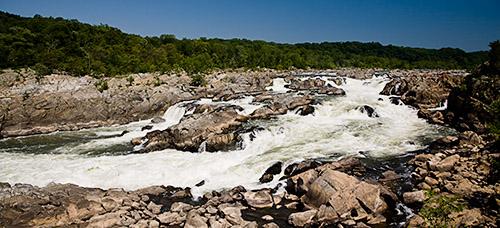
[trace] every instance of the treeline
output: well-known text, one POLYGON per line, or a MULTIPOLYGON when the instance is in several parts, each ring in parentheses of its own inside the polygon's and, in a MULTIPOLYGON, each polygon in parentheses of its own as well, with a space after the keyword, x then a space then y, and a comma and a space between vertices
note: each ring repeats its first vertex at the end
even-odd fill
POLYGON ((462 50, 453 48, 431 49, 400 47, 390 45, 384 46, 379 43, 337 42, 287 44, 241 39, 178 39, 173 35, 162 35, 158 37, 143 37, 136 35, 123 33, 119 29, 104 25, 91 25, 61 18, 46 18, 36 14, 33 18, 22 17, 0 11, 0 68, 14 68, 31 67, 41 74, 47 74, 57 70, 73 75, 115 76, 128 73, 185 71, 190 74, 221 69, 250 68, 248 69, 269 68, 281 70, 294 68, 305 69, 309 68, 326 69, 348 67, 368 68, 433 69, 472 69, 487 59, 487 52, 483 51, 467 53, 462 50))

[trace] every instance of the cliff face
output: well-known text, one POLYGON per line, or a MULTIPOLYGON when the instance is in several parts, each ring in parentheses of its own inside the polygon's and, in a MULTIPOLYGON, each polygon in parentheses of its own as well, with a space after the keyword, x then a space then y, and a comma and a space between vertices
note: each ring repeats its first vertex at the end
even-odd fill
POLYGON ((453 126, 460 130, 472 130, 481 133, 487 133, 489 128, 491 132, 496 125, 499 125, 500 113, 500 76, 496 74, 497 70, 492 70, 488 63, 485 63, 478 68, 475 72, 465 78, 465 79, 460 86, 453 89, 450 94, 449 98, 447 118, 453 126))

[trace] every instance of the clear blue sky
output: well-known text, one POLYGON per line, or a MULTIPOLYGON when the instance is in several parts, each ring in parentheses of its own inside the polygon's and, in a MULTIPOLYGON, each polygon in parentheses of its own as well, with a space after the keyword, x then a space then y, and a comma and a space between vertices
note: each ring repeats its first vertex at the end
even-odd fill
POLYGON ((73 19, 92 24, 107 24, 120 29, 125 32, 148 36, 157 36, 161 34, 174 34, 178 38, 197 38, 201 37, 218 38, 241 38, 288 43, 335 41, 357 41, 368 42, 372 41, 400 46, 432 48, 455 47, 467 51, 488 50, 489 43, 500 38, 500 0, 451 1, 431 0, 395 0, 391 1, 365 0, 322 1, 318 0, 256 0, 252 1, 234 0, 211 1, 207 0, 146 0, 142 1, 120 0, 82 0, 78 1, 62 0, 0 0, 0 10, 23 16, 31 17, 36 14, 73 19))

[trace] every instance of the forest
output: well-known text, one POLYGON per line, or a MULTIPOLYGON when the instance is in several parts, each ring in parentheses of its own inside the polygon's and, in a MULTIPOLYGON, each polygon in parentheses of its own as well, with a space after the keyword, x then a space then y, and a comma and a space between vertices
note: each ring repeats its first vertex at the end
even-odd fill
POLYGON ((375 42, 366 43, 358 42, 334 42, 289 44, 243 39, 218 39, 210 38, 188 39, 179 39, 170 34, 148 37, 125 33, 118 29, 105 24, 91 25, 74 20, 36 15, 32 18, 15 15, 0 11, 0 69, 33 68, 40 76, 54 72, 61 72, 76 76, 91 75, 95 77, 124 75, 129 73, 158 72, 177 72, 184 71, 190 75, 218 70, 242 68, 254 70, 261 68, 268 68, 280 70, 295 69, 330 69, 350 67, 361 68, 409 69, 472 69, 488 59, 487 51, 468 52, 455 48, 427 49, 385 45, 375 42))

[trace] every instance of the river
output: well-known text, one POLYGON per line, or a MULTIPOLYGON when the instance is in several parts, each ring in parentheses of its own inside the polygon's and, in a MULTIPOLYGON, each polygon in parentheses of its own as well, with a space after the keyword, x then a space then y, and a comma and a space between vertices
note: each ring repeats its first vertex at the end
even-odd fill
MULTIPOLYGON (((61 183, 72 183, 86 187, 113 188, 117 187, 132 190, 153 185, 169 185, 192 188, 193 195, 200 195, 207 191, 222 189, 242 185, 248 189, 277 186, 279 177, 266 184, 260 184, 259 179, 265 170, 277 161, 282 161, 286 165, 308 159, 327 161, 332 161, 351 156, 376 160, 392 158, 425 148, 432 141, 443 136, 455 134, 453 130, 442 126, 432 125, 417 117, 417 110, 408 106, 392 104, 388 96, 378 95, 390 78, 382 77, 375 77, 367 80, 346 79, 345 83, 339 86, 346 91, 346 96, 317 96, 318 104, 314 105, 315 111, 312 115, 302 116, 292 111, 270 120, 252 120, 247 125, 260 126, 263 130, 256 132, 254 137, 244 136, 244 148, 240 150, 211 153, 207 152, 193 153, 170 149, 142 154, 133 152, 138 149, 129 144, 131 139, 143 136, 149 131, 166 128, 171 125, 178 123, 183 116, 190 113, 185 107, 186 101, 168 108, 163 117, 167 122, 152 124, 150 119, 124 125, 38 135, 8 138, 0 140, 0 182, 25 183, 44 186, 52 182, 61 183), (362 112, 358 108, 365 105, 371 106, 380 117, 374 118, 362 112), (140 131, 146 125, 152 125, 153 129, 140 131), (205 184, 199 188, 194 185, 204 180, 205 184), (129 132, 121 135, 125 131, 129 132)), ((263 104, 252 104, 252 96, 224 103, 237 104, 244 108, 241 114, 248 114, 263 104)), ((275 93, 286 92, 285 81, 281 78, 277 78, 269 89, 275 93)), ((194 102, 203 103, 214 103, 210 100, 204 99, 194 102)), ((327 76, 317 76, 330 83, 327 76)))

